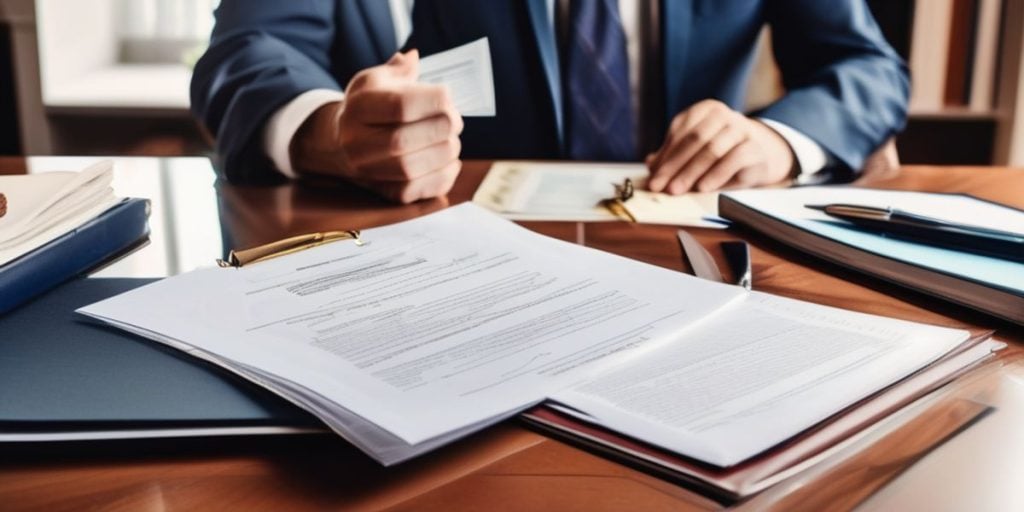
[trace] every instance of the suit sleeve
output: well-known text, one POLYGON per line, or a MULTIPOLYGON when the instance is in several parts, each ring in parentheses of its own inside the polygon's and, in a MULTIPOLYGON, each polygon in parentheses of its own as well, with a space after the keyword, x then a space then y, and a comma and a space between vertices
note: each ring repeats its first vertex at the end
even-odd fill
POLYGON ((787 94, 756 115, 783 123, 807 135, 827 150, 846 171, 859 172, 869 154, 905 126, 910 86, 910 79, 906 65, 886 41, 864 0, 770 0, 766 6, 768 22, 771 26, 773 47, 787 94))
POLYGON ((263 150, 261 133, 264 123, 276 110, 303 92, 315 89, 342 89, 330 72, 330 51, 334 36, 334 0, 222 0, 215 14, 216 20, 209 48, 196 65, 190 89, 192 112, 215 137, 220 170, 231 181, 256 181, 279 177, 263 150))

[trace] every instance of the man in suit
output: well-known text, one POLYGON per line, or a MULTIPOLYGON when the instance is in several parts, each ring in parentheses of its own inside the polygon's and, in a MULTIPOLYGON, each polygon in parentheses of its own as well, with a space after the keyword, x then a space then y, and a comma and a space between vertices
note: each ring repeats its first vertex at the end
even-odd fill
POLYGON ((414 0, 310 0, 296 3, 271 0, 222 0, 209 49, 197 65, 192 85, 193 110, 216 136, 222 171, 232 180, 247 180, 314 173, 345 177, 401 203, 445 194, 457 176, 461 158, 523 158, 601 160, 645 160, 651 171, 650 189, 672 193, 769 184, 792 178, 805 182, 847 178, 859 170, 868 154, 903 128, 910 85, 905 65, 885 41, 863 0, 414 0), (432 54, 487 36, 492 54, 497 112, 493 118, 461 118, 445 88, 416 82, 419 54, 432 54), (772 42, 787 93, 780 100, 751 115, 740 113, 758 34, 765 22, 772 27, 772 42), (411 5, 411 34, 404 47, 417 49, 399 53, 402 10, 411 5))

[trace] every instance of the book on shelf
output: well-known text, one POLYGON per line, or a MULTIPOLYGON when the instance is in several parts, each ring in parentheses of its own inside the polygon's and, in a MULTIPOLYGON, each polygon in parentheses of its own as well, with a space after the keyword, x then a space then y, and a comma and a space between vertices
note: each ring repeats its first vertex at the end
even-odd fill
POLYGON ((929 0, 914 2, 909 60, 912 81, 911 110, 920 113, 936 113, 948 108, 961 109, 981 113, 989 113, 995 108, 994 98, 997 79, 1003 0, 929 0))
POLYGON ((990 111, 995 108, 995 92, 997 76, 999 53, 999 39, 1001 31, 1002 0, 978 0, 977 21, 974 40, 975 45, 971 71, 968 105, 971 111, 984 112, 990 111))
POLYGON ((944 104, 951 30, 952 26, 952 10, 953 0, 930 0, 915 2, 909 63, 912 88, 910 106, 911 111, 936 111, 942 108, 944 104))

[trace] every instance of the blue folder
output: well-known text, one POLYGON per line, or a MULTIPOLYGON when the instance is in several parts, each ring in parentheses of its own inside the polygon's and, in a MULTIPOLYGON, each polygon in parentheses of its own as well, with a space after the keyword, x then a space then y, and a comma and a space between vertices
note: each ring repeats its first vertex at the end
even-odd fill
POLYGON ((153 281, 145 279, 86 278, 71 281, 0 318, 0 441, 51 441, 114 438, 178 437, 204 435, 265 434, 322 431, 322 424, 308 414, 272 394, 211 365, 161 345, 109 327, 91 323, 73 312, 78 308, 153 281))
POLYGON ((66 281, 112 261, 145 243, 148 239, 149 201, 144 199, 126 199, 83 225, 12 261, 0 266, 0 316, 20 304, 66 281))

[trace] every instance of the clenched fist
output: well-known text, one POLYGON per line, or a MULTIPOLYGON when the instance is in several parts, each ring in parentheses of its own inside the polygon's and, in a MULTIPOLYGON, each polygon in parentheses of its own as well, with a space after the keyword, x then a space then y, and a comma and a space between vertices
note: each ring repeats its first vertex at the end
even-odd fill
POLYGON ((648 184, 649 190, 676 195, 691 191, 712 191, 727 187, 748 187, 778 183, 792 175, 794 168, 794 155, 789 145, 783 137, 763 123, 735 111, 719 101, 707 100, 695 104, 675 117, 670 126, 663 146, 656 152, 647 156, 646 162, 651 174, 648 184))
POLYGON ((418 52, 413 50, 404 54, 397 54, 384 64, 361 71, 348 84, 344 101, 327 104, 315 111, 299 129, 290 146, 291 160, 299 171, 341 176, 368 188, 391 200, 404 203, 445 195, 451 188, 461 168, 459 136, 464 126, 462 118, 455 109, 447 88, 443 86, 417 83, 419 60, 418 52))

